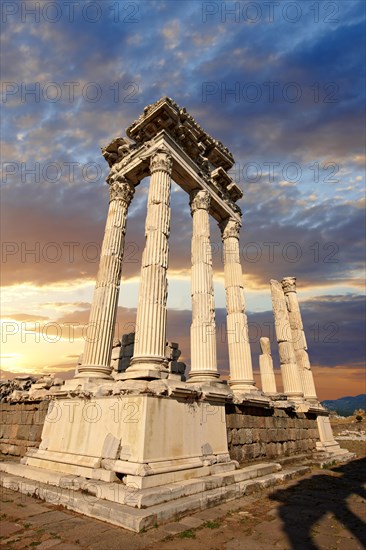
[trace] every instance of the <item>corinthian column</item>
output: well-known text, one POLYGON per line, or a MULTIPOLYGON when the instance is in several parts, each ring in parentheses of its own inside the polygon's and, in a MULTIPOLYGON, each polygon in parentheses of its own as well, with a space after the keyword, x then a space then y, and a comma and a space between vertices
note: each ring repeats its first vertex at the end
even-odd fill
POLYGON ((170 202, 172 159, 166 150, 160 149, 151 156, 150 167, 151 178, 150 182, 145 229, 146 243, 142 258, 142 262, 137 313, 134 353, 130 366, 124 374, 122 378, 159 378, 163 373, 167 373, 168 361, 165 356, 166 338, 166 321, 168 246, 168 240, 170 229, 170 202))
POLYGON ((208 382, 219 378, 217 367, 215 314, 211 248, 210 239, 209 217, 210 193, 204 190, 194 190, 191 194, 190 204, 193 224, 193 230, 191 252, 192 268, 191 272, 192 320, 190 335, 191 343, 191 369, 189 375, 189 382, 208 382))
POLYGON ((281 282, 284 293, 286 297, 286 301, 290 324, 294 349, 301 380, 304 398, 310 401, 317 402, 317 396, 313 376, 307 351, 307 345, 297 296, 296 285, 296 277, 285 277, 281 282))
POLYGON ((296 401, 302 401, 303 395, 302 386, 299 371, 297 364, 292 340, 292 336, 286 303, 286 299, 280 283, 274 279, 270 281, 274 316, 276 336, 278 344, 284 392, 286 395, 296 401))
POLYGON ((121 275, 126 223, 128 207, 132 199, 135 190, 134 185, 121 176, 117 176, 110 185, 110 202, 95 289, 89 320, 86 342, 83 357, 83 363, 79 367, 75 378, 93 378, 110 379, 111 368, 110 361, 115 324, 121 275))
POLYGON ((239 238, 241 223, 235 219, 229 218, 219 224, 222 233, 223 247, 224 273, 226 296, 227 324, 227 333, 230 368, 230 378, 229 383, 234 391, 247 392, 258 391, 255 387, 250 349, 243 282, 242 270, 240 261, 239 238))

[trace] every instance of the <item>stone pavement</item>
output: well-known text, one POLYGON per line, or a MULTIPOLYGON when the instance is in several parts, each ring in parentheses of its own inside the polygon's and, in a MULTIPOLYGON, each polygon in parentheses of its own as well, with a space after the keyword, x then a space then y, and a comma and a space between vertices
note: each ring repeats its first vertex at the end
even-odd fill
POLYGON ((0 527, 1 547, 5 549, 74 550, 88 549, 93 550, 198 550, 202 548, 206 550, 308 550, 362 550, 366 545, 366 498, 365 483, 366 457, 329 469, 317 469, 304 477, 210 509, 195 513, 178 521, 157 527, 145 533, 137 534, 60 508, 9 490, 3 490, 1 498, 1 522, 0 527))

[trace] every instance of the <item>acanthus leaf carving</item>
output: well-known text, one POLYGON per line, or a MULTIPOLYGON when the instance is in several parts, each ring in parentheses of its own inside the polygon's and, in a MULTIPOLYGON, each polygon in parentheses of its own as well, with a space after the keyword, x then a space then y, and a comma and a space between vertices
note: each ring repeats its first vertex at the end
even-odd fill
POLYGON ((193 214, 196 210, 201 209, 208 211, 210 207, 211 197, 209 192, 203 189, 196 189, 191 192, 190 197, 190 201, 191 213, 193 214))
POLYGON ((286 294, 290 292, 296 292, 296 277, 286 277, 282 279, 281 283, 284 293, 286 294))
POLYGON ((127 207, 129 205, 133 197, 135 190, 135 188, 133 184, 127 180, 124 176, 116 174, 112 177, 113 182, 109 184, 110 196, 110 201, 117 200, 121 200, 125 202, 127 207))
POLYGON ((158 149, 152 156, 150 162, 150 174, 151 174, 157 171, 166 171, 170 176, 172 169, 172 158, 168 150, 164 149, 158 149))
POLYGON ((231 237, 239 239, 240 231, 242 223, 236 219, 232 218, 229 217, 219 224, 220 229, 222 234, 222 238, 223 240, 231 237))

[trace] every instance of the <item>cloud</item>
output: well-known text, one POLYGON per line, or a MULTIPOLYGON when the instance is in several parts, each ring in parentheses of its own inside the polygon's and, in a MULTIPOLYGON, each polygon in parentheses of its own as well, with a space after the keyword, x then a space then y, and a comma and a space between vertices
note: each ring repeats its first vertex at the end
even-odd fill
POLYGON ((49 317, 37 315, 37 316, 31 314, 19 313, 16 313, 12 314, 8 314, 6 315, 6 319, 10 319, 14 321, 33 323, 47 321, 49 320, 49 317))
MULTIPOLYGON (((332 312, 341 324, 341 314, 347 317, 351 301, 359 306, 357 294, 348 299, 346 292, 361 292, 364 220, 360 197, 363 192, 364 136, 363 119, 364 91, 363 84, 364 2, 337 2, 337 21, 326 21, 321 4, 318 23, 307 3, 301 3, 302 18, 294 24, 285 19, 280 5, 270 23, 265 9, 257 24, 216 14, 204 21, 201 2, 133 2, 133 15, 116 4, 111 12, 101 3, 101 19, 93 23, 86 17, 84 5, 76 5, 74 21, 69 21, 65 11, 59 22, 35 21, 30 16, 22 23, 20 12, 3 24, 3 105, 2 186, 3 284, 13 296, 18 291, 28 298, 24 310, 13 314, 20 323, 49 316, 87 322, 89 297, 81 288, 94 286, 108 206, 108 190, 104 180, 109 170, 99 150, 137 118, 144 106, 168 94, 195 116, 202 127, 232 150, 237 162, 238 182, 246 192, 239 204, 245 216, 241 238, 241 258, 247 289, 256 291, 260 300, 268 291, 268 280, 290 274, 297 276, 306 296, 322 292, 341 296, 332 312), (245 170, 249 162, 260 168, 257 181, 245 170), (44 290, 44 299, 25 292, 25 282, 29 288, 44 290), (61 286, 69 291, 64 306, 57 292, 61 286), (294 164, 300 168, 300 179, 293 178, 294 164), (74 166, 74 175, 70 177, 69 166, 74 166), (94 172, 85 170, 93 162, 94 172), (60 91, 61 97, 55 100, 53 94, 60 91)), ((170 275, 187 279, 190 268, 190 241, 192 228, 187 195, 181 191, 172 194, 172 216, 170 246, 170 275)), ((144 180, 136 191, 128 219, 123 279, 135 283, 138 279, 144 240, 148 180, 144 180)), ((169 313, 172 336, 182 342, 182 353, 189 359, 189 301, 181 312, 169 313)), ((360 351, 350 331, 361 337, 349 318, 347 331, 347 357, 340 351, 341 361, 351 369, 358 363, 360 351)), ((215 222, 210 223, 215 279, 223 280, 221 237, 215 222)), ((317 364, 336 369, 332 357, 314 345, 317 364)), ((321 316, 332 301, 310 304, 308 310, 321 316)), ((222 345, 218 356, 221 370, 227 372, 227 356, 222 345)), ((132 311, 122 313, 129 323, 135 317, 132 311)), ((217 311, 219 323, 224 323, 224 311, 217 311)), ((17 310, 7 303, 8 313, 17 310)), ((271 322, 269 312, 263 322, 271 322)))

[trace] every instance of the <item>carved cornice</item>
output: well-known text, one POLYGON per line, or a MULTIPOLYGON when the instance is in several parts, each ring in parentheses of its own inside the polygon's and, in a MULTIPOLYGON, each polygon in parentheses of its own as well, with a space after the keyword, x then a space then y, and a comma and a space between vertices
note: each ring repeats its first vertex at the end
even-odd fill
POLYGON ((295 292, 296 294, 296 277, 286 277, 282 279, 281 284, 285 295, 289 293, 290 292, 295 292))
POLYGON ((102 154, 105 159, 108 163, 111 168, 115 163, 120 162, 133 151, 138 147, 138 145, 129 141, 127 138, 117 137, 111 141, 109 145, 102 149, 102 154))
POLYGON ((172 158, 168 151, 163 149, 160 149, 153 154, 150 160, 150 175, 157 171, 162 171, 166 172, 171 176, 172 168, 172 158))
POLYGON ((211 199, 210 193, 208 191, 201 189, 196 189, 191 192, 190 197, 190 203, 191 213, 193 214, 196 210, 201 209, 209 211, 211 199))
POLYGON ((120 200, 124 202, 128 207, 131 202, 135 191, 134 185, 122 176, 117 176, 113 177, 113 182, 109 184, 110 196, 110 202, 114 200, 120 200))
POLYGON ((234 159, 231 153, 220 141, 216 140, 209 135, 184 108, 182 108, 174 101, 168 97, 164 97, 156 102, 145 107, 143 112, 138 119, 133 122, 126 130, 127 135, 138 143, 142 143, 156 135, 161 130, 166 130, 204 172, 208 172, 212 169, 220 166, 227 170, 231 168, 234 163, 234 159))
POLYGON ((242 196, 242 191, 227 173, 234 161, 230 152, 218 141, 209 136, 186 111, 178 106, 172 99, 165 97, 157 102, 146 107, 140 117, 127 129, 128 138, 116 137, 103 151, 103 155, 111 168, 108 184, 114 183, 115 175, 122 174, 136 186, 146 177, 157 169, 164 170, 186 191, 203 187, 211 194, 210 214, 219 222, 228 217, 241 218, 241 210, 236 203, 242 196), (155 154, 166 148, 172 158, 174 163, 159 163, 155 154), (151 171, 149 166, 151 161, 151 171))

